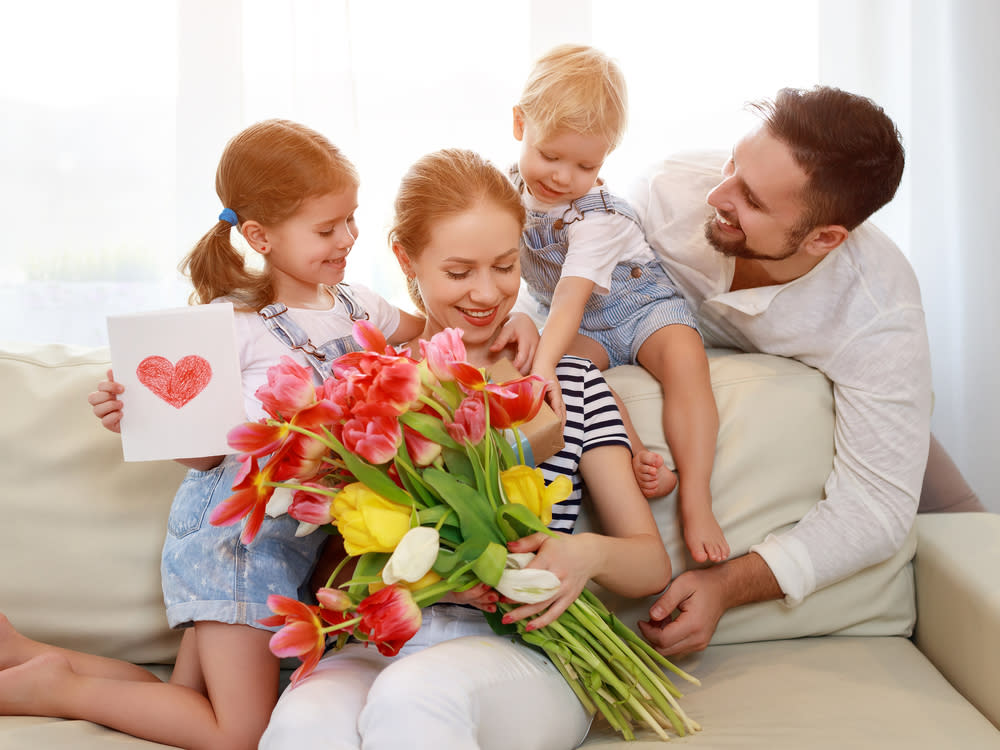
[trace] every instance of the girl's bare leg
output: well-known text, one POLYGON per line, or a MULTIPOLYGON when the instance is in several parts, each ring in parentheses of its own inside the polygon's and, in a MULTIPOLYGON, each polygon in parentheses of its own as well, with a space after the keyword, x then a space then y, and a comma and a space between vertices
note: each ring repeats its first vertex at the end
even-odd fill
POLYGON ((0 614, 0 670, 5 670, 22 664, 40 655, 54 653, 60 654, 69 663, 72 670, 77 673, 138 682, 159 682, 158 678, 146 669, 126 661, 75 651, 36 641, 18 632, 5 615, 0 614))
MULTIPOLYGON (((208 694, 179 684, 113 678, 76 673, 68 656, 56 649, 43 652, 14 667, 0 671, 0 714, 49 716, 92 721, 141 738, 195 750, 255 749, 278 696, 279 662, 268 650, 269 632, 242 625, 202 622, 195 626, 196 638, 188 638, 185 659, 198 658, 208 694)), ((189 665, 177 664, 185 675, 198 674, 189 665)))

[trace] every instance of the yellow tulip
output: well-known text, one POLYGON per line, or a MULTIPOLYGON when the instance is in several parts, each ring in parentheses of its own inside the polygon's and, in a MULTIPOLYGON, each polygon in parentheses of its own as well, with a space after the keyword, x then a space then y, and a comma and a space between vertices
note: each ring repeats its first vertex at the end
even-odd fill
POLYGON ((345 550, 350 555, 355 556, 370 552, 392 552, 400 540, 410 529, 411 508, 390 501, 360 483, 347 485, 333 500, 331 507, 334 522, 344 539, 345 550))
POLYGON ((516 465, 501 473, 500 478, 503 489, 508 501, 526 506, 536 515, 543 524, 548 525, 552 519, 551 506, 566 499, 572 490, 572 484, 566 476, 558 476, 550 485, 545 485, 543 474, 540 469, 522 465, 516 465))

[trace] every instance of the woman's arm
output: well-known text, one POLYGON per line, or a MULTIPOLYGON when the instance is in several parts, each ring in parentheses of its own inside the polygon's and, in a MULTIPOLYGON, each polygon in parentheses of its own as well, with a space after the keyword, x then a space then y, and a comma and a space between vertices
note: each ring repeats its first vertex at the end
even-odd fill
POLYGON ((546 602, 519 607, 507 614, 503 621, 511 623, 542 612, 527 628, 534 629, 549 624, 572 604, 590 579, 620 594, 637 597, 658 593, 670 582, 671 565, 648 504, 635 481, 628 449, 621 445, 605 445, 586 450, 581 459, 580 470, 605 534, 589 533, 550 536, 540 532, 508 544, 511 552, 536 552, 536 557, 528 567, 551 570, 562 582, 558 595, 546 602))

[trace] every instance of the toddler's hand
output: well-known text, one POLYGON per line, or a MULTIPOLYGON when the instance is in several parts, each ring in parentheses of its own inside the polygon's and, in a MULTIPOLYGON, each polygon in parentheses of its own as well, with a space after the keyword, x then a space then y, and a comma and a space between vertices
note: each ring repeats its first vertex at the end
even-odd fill
POLYGON ((96 390, 88 394, 88 400, 94 414, 106 429, 115 433, 120 433, 120 423, 123 405, 118 397, 124 390, 124 386, 113 380, 113 372, 109 369, 107 373, 107 380, 99 382, 96 390))

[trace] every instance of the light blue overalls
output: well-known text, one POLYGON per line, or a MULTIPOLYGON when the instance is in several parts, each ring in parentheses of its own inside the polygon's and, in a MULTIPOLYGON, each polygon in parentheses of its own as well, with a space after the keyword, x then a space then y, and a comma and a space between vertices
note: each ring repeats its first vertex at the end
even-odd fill
MULTIPOLYGON (((185 627, 202 620, 245 624, 264 629, 256 621, 272 614, 265 603, 271 593, 294 598, 312 596, 304 587, 316 563, 326 534, 316 533, 297 538, 298 521, 287 515, 266 519, 255 539, 247 546, 239 540, 243 525, 213 526, 207 521, 214 507, 232 495, 232 485, 241 465, 236 455, 229 455, 216 467, 205 472, 190 469, 177 492, 171 508, 161 564, 161 576, 169 626, 185 627)), ((329 377, 333 361, 342 354, 361 348, 350 335, 314 345, 280 302, 258 311, 270 332, 291 349, 301 351, 312 366, 317 384, 329 377)), ((352 321, 369 317, 345 283, 333 289, 338 303, 345 305, 352 321)))
MULTIPOLYGON (((613 271, 607 294, 592 293, 586 304, 579 332, 600 343, 608 353, 611 367, 623 364, 636 364, 639 349, 650 335, 667 325, 682 324, 697 329, 696 319, 655 256, 647 263, 619 262, 613 271)), ((572 202, 560 218, 528 209, 528 223, 521 236, 521 273, 531 294, 543 306, 543 314, 549 315, 553 291, 561 276, 568 249, 568 226, 594 213, 617 214, 641 227, 633 208, 623 199, 600 187, 572 202)), ((511 180, 521 193, 526 189, 516 165, 510 171, 511 180)))

